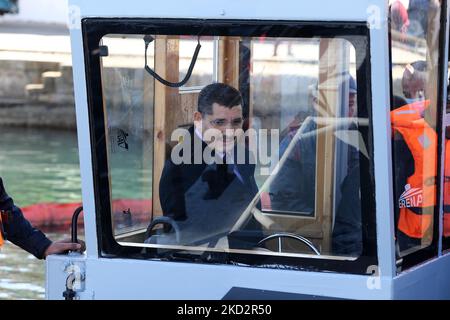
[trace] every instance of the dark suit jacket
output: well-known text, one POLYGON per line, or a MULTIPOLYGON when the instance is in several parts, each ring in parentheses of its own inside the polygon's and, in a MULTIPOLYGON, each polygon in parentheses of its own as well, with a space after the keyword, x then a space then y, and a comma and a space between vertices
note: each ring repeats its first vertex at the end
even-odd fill
POLYGON ((14 205, 13 198, 9 197, 4 188, 2 179, 0 177, 0 211, 2 211, 2 223, 0 224, 0 228, 3 228, 5 238, 21 248, 32 254, 37 258, 42 259, 47 248, 51 245, 51 241, 39 230, 33 227, 23 215, 21 209, 14 205))
POLYGON ((191 164, 174 164, 170 158, 166 160, 163 170, 159 188, 161 204, 164 216, 172 217, 179 226, 182 234, 181 240, 182 244, 191 243, 216 235, 225 234, 229 231, 257 193, 258 189, 254 177, 255 165, 249 163, 250 153, 246 150, 246 162, 242 164, 208 164, 203 161, 199 164, 194 164, 194 140, 202 144, 202 152, 209 147, 195 134, 193 126, 189 130, 191 145, 191 164), (236 169, 240 176, 235 175, 236 169))

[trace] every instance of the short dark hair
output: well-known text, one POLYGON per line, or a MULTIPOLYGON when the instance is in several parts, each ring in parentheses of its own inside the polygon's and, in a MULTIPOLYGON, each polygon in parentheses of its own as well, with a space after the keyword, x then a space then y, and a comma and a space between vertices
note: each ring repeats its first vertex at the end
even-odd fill
POLYGON ((412 67, 416 70, 422 72, 426 72, 427 70, 427 62, 422 60, 419 60, 412 63, 411 64, 412 67))
POLYGON ((425 61, 419 60, 412 63, 406 65, 403 75, 404 78, 409 76, 410 77, 418 77, 419 75, 423 76, 423 73, 427 72, 427 62, 425 61))
POLYGON ((223 83, 215 83, 208 85, 202 89, 199 95, 198 102, 198 112, 209 115, 213 113, 212 106, 215 103, 225 107, 230 108, 240 105, 244 108, 243 104, 243 100, 241 95, 239 91, 231 86, 223 83))
POLYGON ((407 92, 405 87, 408 82, 415 81, 422 81, 423 85, 426 86, 427 68, 427 62, 422 60, 419 60, 412 63, 406 65, 405 69, 403 73, 402 80, 403 93, 406 98, 410 98, 409 93, 407 92))

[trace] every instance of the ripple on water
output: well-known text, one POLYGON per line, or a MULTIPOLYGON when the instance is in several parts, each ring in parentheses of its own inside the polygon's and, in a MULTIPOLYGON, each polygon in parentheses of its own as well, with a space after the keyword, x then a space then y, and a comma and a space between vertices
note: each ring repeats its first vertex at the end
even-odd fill
POLYGON ((45 289, 42 287, 37 285, 26 283, 15 283, 10 281, 12 280, 8 279, 2 279, 4 280, 0 280, 0 288, 8 290, 21 290, 32 291, 40 293, 45 293, 45 289))

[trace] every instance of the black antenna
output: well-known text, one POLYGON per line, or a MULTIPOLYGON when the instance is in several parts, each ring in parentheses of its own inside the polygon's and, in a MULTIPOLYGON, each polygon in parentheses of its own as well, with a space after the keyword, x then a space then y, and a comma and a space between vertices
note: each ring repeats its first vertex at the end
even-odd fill
POLYGON ((185 78, 182 81, 174 83, 175 82, 170 82, 164 79, 148 66, 147 59, 147 53, 149 44, 154 41, 154 37, 150 35, 145 35, 143 39, 145 43, 145 70, 157 80, 163 84, 167 86, 176 88, 182 86, 188 82, 191 76, 201 48, 200 37, 198 37, 198 42, 193 56, 185 78))

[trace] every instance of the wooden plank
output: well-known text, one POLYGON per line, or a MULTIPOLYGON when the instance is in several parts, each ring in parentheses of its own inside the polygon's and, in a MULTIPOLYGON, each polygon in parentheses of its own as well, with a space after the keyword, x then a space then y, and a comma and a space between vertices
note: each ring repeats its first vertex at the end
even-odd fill
MULTIPOLYGON (((170 141, 171 135, 174 130, 180 127, 189 126, 193 124, 193 115, 197 108, 198 92, 180 94, 179 89, 166 86, 156 81, 155 84, 155 103, 154 126, 154 152, 153 175, 153 215, 158 216, 162 215, 162 210, 160 202, 159 187, 161 176, 165 161, 170 154, 171 148, 176 142, 170 141)), ((165 79, 171 82, 179 82, 179 39, 172 37, 158 37, 156 40, 155 57, 155 69, 157 73, 165 79)))
MULTIPOLYGON (((322 227, 323 234, 322 251, 326 253, 331 252, 332 223, 334 208, 335 144, 334 129, 330 129, 317 137, 316 162, 316 212, 322 227)), ((318 96, 321 109, 322 115, 333 119, 339 112, 337 109, 340 104, 339 84, 342 79, 341 75, 344 69, 343 52, 345 44, 343 40, 335 39, 322 39, 320 43, 319 79, 318 96)), ((324 127, 318 125, 318 129, 324 127)))
POLYGON ((298 234, 304 236, 308 238, 311 237, 317 239, 323 239, 323 231, 321 225, 317 223, 317 219, 313 217, 289 216, 285 215, 273 214, 265 214, 265 216, 269 218, 275 223, 273 225, 276 229, 272 231, 278 231, 282 230, 286 232, 298 234))
MULTIPOLYGON (((173 118, 177 116, 175 112, 167 112, 180 102, 177 89, 168 87, 157 81, 155 82, 154 139, 153 174, 153 216, 158 216, 162 215, 159 192, 159 186, 162 172, 166 158, 167 152, 167 145, 175 122, 173 118)), ((160 76, 169 81, 177 82, 179 75, 179 68, 178 39, 169 39, 165 36, 158 36, 155 41, 155 70, 160 76)))
MULTIPOLYGON (((180 112, 181 100, 178 88, 175 88, 164 86, 165 92, 165 110, 166 114, 165 119, 165 127, 166 133, 165 137, 166 147, 170 142, 170 138, 171 134, 183 120, 182 112, 180 112)), ((171 82, 179 82, 179 39, 169 39, 167 42, 166 59, 165 64, 166 72, 165 79, 171 82)))
POLYGON ((194 113, 197 109, 198 99, 199 93, 197 92, 193 92, 191 93, 184 93, 180 95, 180 100, 181 111, 179 114, 180 118, 178 123, 178 127, 182 126, 183 127, 191 126, 193 125, 193 121, 194 113))
POLYGON ((221 38, 219 41, 219 66, 218 71, 219 75, 219 81, 230 85, 235 88, 239 88, 239 38, 221 38))
MULTIPOLYGON (((165 118, 166 101, 165 96, 166 94, 164 85, 163 85, 157 81, 155 82, 154 105, 154 129, 153 164, 153 217, 162 215, 161 205, 159 199, 159 186, 161 175, 165 160, 165 138, 164 131, 166 119, 165 118)), ((165 66, 167 46, 165 36, 158 36, 155 40, 155 70, 160 76, 165 77, 166 75, 166 70, 165 66)))

